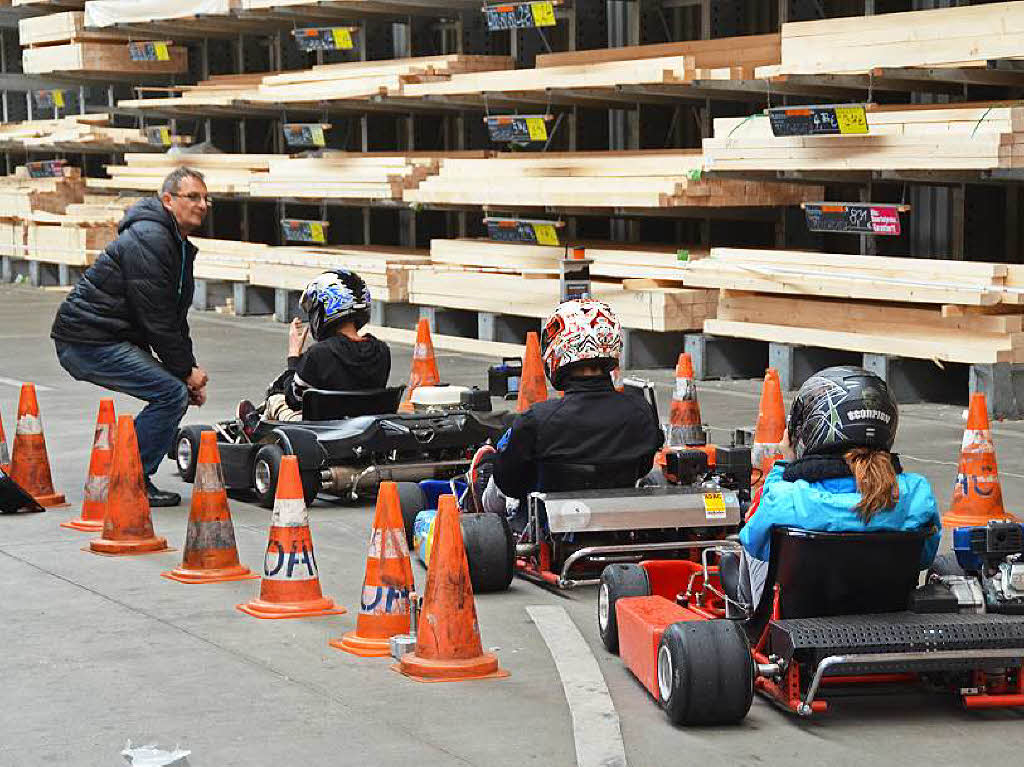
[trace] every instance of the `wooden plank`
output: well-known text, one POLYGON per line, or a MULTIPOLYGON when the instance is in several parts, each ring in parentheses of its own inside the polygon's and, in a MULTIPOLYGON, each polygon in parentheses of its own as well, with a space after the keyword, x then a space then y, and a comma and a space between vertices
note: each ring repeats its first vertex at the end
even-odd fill
POLYGON ((170 61, 139 62, 131 61, 127 45, 92 42, 84 42, 25 49, 22 53, 24 73, 35 74, 62 72, 85 72, 99 74, 179 74, 188 70, 187 50, 179 46, 169 47, 170 61))
POLYGON ((571 65, 583 65, 619 61, 690 55, 698 58, 700 67, 723 66, 742 62, 768 63, 779 62, 781 55, 781 36, 777 34, 722 38, 658 44, 541 54, 536 57, 536 67, 541 68, 571 65), (722 64, 710 63, 723 60, 722 64))

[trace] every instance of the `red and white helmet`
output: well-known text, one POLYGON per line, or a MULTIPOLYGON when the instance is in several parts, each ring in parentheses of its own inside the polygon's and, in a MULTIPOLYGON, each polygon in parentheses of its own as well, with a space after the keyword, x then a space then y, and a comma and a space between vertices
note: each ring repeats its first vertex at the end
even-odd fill
POLYGON ((562 388, 561 379, 580 363, 598 364, 609 371, 618 365, 623 345, 622 329, 618 318, 606 303, 593 299, 585 298, 563 302, 545 323, 541 340, 542 359, 547 377, 555 388, 562 388))

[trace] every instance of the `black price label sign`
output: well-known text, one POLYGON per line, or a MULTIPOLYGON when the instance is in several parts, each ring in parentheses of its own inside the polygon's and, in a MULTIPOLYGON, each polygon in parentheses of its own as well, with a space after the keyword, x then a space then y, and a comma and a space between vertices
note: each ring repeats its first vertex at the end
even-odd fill
POLYGON ((305 123, 283 124, 283 131, 285 140, 288 145, 294 147, 311 147, 322 148, 326 144, 323 124, 317 123, 306 124, 305 123))
POLYGON ((523 116, 489 116, 484 118, 492 141, 496 142, 517 143, 544 142, 548 139, 547 123, 553 118, 549 115, 525 115, 523 116))
POLYGON ((352 34, 355 29, 348 27, 324 27, 322 28, 309 28, 293 29, 292 34, 299 48, 304 52, 343 50, 350 50, 354 48, 354 44, 352 34))
POLYGON ((129 54, 132 61, 147 62, 166 61, 170 61, 169 43, 164 41, 149 41, 145 42, 134 42, 128 43, 129 54))
POLYGON ((33 92, 33 96, 36 107, 40 109, 44 109, 65 108, 65 103, 64 92, 61 90, 38 90, 33 92))
POLYGON ((281 224, 283 237, 287 241, 326 244, 326 230, 329 225, 328 221, 318 220, 282 219, 281 224))
POLYGON ((535 221, 515 219, 490 219, 485 219, 489 238, 496 241, 519 242, 542 245, 559 246, 559 241, 557 229, 558 223, 547 221, 535 221))
POLYGON ((810 231, 888 236, 899 236, 901 232, 900 213, 909 209, 909 206, 863 203, 805 203, 803 206, 807 225, 810 231))
POLYGON ((556 26, 553 1, 486 6, 483 8, 489 31, 556 26))
POLYGON ((830 105, 820 106, 774 108, 767 110, 773 134, 777 137, 827 135, 863 135, 869 132, 864 105, 830 105))
POLYGON ((65 159, 55 159, 57 160, 36 161, 26 163, 26 167, 29 177, 34 178, 63 177, 63 170, 67 163, 65 159))

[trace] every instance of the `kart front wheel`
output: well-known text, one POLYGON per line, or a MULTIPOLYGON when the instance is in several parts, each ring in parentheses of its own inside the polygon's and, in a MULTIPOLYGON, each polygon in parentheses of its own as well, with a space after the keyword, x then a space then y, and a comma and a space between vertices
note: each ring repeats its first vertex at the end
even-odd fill
POLYGON ((469 568, 470 579, 474 593, 483 593, 507 590, 514 576, 515 549, 511 531, 505 518, 497 514, 489 513, 461 513, 459 515, 469 568))
POLYGON ((408 547, 412 547, 415 521, 417 514, 426 508, 426 501, 423 491, 417 483, 411 482, 398 482, 396 483, 408 547))
POLYGON ((671 721, 678 725, 720 725, 737 723, 745 717, 752 703, 754 675, 754 667, 748 640, 740 624, 732 620, 717 619, 676 622, 664 631, 657 653, 657 678, 660 703, 671 721))
POLYGON ((646 570, 638 564, 613 564, 605 567, 602 573, 599 588, 597 614, 599 632, 604 646, 609 652, 617 654, 619 643, 617 624, 616 605, 617 600, 622 597, 647 596, 651 593, 646 570))
MULTIPOLYGON (((273 508, 276 494, 281 463, 284 456, 284 450, 277 444, 268 444, 259 448, 253 461, 251 483, 258 505, 269 509, 273 508)), ((319 472, 313 471, 300 471, 305 506, 310 506, 316 499, 321 487, 319 472)))
POLYGON ((194 482, 198 460, 199 447, 202 433, 208 431, 212 431, 212 427, 206 426, 189 425, 179 429, 175 440, 173 456, 180 476, 185 482, 190 483, 194 482))

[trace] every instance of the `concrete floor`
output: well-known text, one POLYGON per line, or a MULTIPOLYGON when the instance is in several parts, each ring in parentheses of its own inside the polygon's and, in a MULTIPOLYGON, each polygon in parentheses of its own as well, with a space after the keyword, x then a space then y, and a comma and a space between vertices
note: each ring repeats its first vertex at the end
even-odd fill
MULTIPOLYGON (((44 514, 0 517, 0 701, 0 765, 118 765, 125 741, 190 748, 193 766, 296 764, 321 765, 574 765, 571 719, 552 658, 523 607, 537 603, 565 606, 596 655, 619 715, 631 765, 696 764, 868 764, 1015 763, 1020 759, 1021 713, 966 713, 945 698, 915 695, 837 701, 832 714, 799 722, 757 698, 746 722, 734 728, 674 729, 618 659, 604 652, 596 632, 594 588, 557 596, 518 579, 508 593, 476 598, 484 645, 495 650, 512 677, 498 681, 424 686, 392 673, 384 660, 363 660, 329 649, 327 641, 354 627, 372 509, 317 503, 311 515, 324 592, 349 608, 347 616, 264 622, 239 614, 232 606, 255 595, 257 581, 189 587, 157 576, 180 562, 180 552, 122 559, 101 558, 80 551, 89 537, 57 527, 57 523, 78 514, 100 389, 73 381, 58 367, 47 332, 62 293, 3 284, 0 288, 0 407, 9 436, 13 431, 19 381, 30 380, 51 389, 39 393, 55 484, 73 506, 44 514)), ((238 398, 258 396, 283 363, 286 329, 268 320, 193 312, 191 321, 200 362, 211 375, 209 404, 186 415, 186 422, 205 422, 229 414, 238 398)), ((960 406, 909 406, 902 409, 899 443, 907 469, 927 475, 944 506, 949 497, 962 431, 960 406)), ((700 384, 701 411, 719 441, 734 427, 753 425, 759 388, 754 382, 700 384)), ((1005 498, 1013 511, 1024 487, 1024 427, 1016 422, 994 425, 1005 498)), ((250 504, 231 502, 241 559, 255 570, 265 547, 269 513, 250 504)), ((485 386, 487 359, 446 354, 439 359, 443 379, 485 386)), ((156 531, 181 547, 188 509, 154 510, 156 531)), ((392 381, 400 382, 409 368, 409 349, 395 347, 392 381)), ((156 479, 160 486, 187 492, 167 461, 156 479)), ((653 373, 667 402, 670 371, 653 373)), ((118 412, 136 412, 136 402, 118 396, 118 412)))

